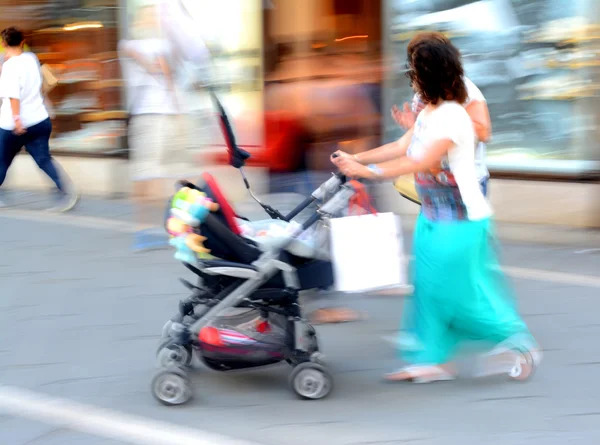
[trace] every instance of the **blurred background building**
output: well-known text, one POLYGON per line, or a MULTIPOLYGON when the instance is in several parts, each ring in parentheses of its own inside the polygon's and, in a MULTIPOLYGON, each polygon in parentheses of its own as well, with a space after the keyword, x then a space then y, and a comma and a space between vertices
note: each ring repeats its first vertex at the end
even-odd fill
MULTIPOLYGON (((489 102, 494 136, 488 147, 488 163, 494 179, 491 196, 501 219, 520 222, 551 223, 600 228, 599 168, 600 4, 597 0, 226 0, 181 0, 203 33, 213 56, 212 78, 236 125, 239 142, 250 149, 265 146, 265 137, 283 125, 282 111, 292 115, 307 136, 296 150, 308 153, 282 169, 327 171, 327 154, 339 146, 358 152, 399 136, 402 132, 392 121, 388 110, 394 104, 402 104, 412 96, 404 71, 406 42, 421 29, 447 32, 463 53, 467 74, 479 87, 489 102)), ((58 75, 59 85, 51 94, 56 126, 51 148, 87 193, 107 195, 127 192, 126 166, 127 148, 123 143, 124 124, 127 114, 125 92, 116 50, 118 41, 128 35, 134 10, 150 0, 0 0, 0 26, 17 25, 26 30, 31 50, 58 75)), ((210 124, 199 124, 211 104, 185 80, 182 72, 178 84, 201 143, 189 150, 223 149, 218 131, 205 138, 210 124)), ((29 161, 23 160, 11 175, 13 185, 31 185, 25 173, 29 161)), ((415 212, 390 195, 389 206, 403 212, 415 212)), ((295 157, 292 148, 284 156, 295 157)))

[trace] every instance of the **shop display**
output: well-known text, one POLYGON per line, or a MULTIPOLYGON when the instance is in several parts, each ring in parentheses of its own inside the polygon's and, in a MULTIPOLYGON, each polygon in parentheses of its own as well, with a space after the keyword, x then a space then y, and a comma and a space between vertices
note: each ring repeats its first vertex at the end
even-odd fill
POLYGON ((23 29, 27 35, 28 49, 36 54, 45 69, 55 80, 52 90, 47 93, 46 102, 53 120, 53 132, 50 144, 54 152, 113 153, 120 149, 126 114, 123 110, 121 95, 122 83, 116 52, 118 33, 117 26, 118 10, 116 1, 105 0, 101 2, 86 0, 27 0, 16 2, 9 0, 0 0, 3 11, 2 22, 4 26, 17 26, 23 29))
POLYGON ((110 153, 119 150, 124 129, 122 123, 115 121, 106 121, 102 122, 85 123, 77 130, 62 133, 55 137, 50 142, 51 150, 65 152, 90 153, 110 153))
MULTIPOLYGON (((466 74, 482 91, 488 103, 493 125, 493 139, 488 145, 488 159, 493 169, 494 159, 518 163, 525 159, 574 160, 600 160, 600 152, 596 146, 590 146, 589 141, 594 141, 599 112, 598 101, 600 94, 600 28, 597 7, 594 13, 595 0, 572 1, 568 0, 390 0, 387 7, 390 12, 388 53, 397 74, 388 83, 390 105, 407 101, 413 93, 406 77, 401 74, 405 64, 406 44, 415 33, 425 30, 445 32, 462 51, 466 74)), ((386 128, 389 138, 400 136, 401 130, 388 118, 386 128)))

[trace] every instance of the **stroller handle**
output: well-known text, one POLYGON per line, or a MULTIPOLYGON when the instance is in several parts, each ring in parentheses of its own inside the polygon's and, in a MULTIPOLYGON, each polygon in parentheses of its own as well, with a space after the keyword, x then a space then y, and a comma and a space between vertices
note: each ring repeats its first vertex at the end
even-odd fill
POLYGON ((316 201, 324 201, 326 197, 336 192, 340 186, 347 182, 347 178, 339 172, 333 174, 332 177, 322 184, 315 190, 313 191, 311 195, 304 200, 295 208, 291 212, 285 216, 285 221, 290 221, 316 201))

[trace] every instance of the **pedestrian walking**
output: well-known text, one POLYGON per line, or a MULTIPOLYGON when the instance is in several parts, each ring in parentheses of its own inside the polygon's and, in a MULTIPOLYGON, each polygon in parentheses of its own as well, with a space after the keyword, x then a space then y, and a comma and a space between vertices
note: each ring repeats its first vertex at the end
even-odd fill
MULTIPOLYGON (((483 192, 487 196, 489 188, 489 181, 490 175, 485 162, 486 148, 486 144, 489 140, 491 136, 491 122, 486 99, 478 87, 468 77, 462 76, 467 90, 467 98, 464 104, 466 110, 473 122, 476 136, 476 148, 475 157, 478 176, 483 192)), ((411 104, 405 103, 402 109, 395 106, 392 107, 392 116, 397 123, 405 130, 409 130, 415 124, 418 114, 424 109, 426 105, 419 93, 415 92, 411 104)), ((418 38, 413 39, 408 47, 407 51, 410 57, 419 41, 430 40, 438 40, 444 43, 449 43, 449 40, 442 34, 438 32, 425 32, 418 34, 418 38)))
MULTIPOLYGON (((40 63, 33 53, 24 51, 24 33, 13 26, 3 30, 1 34, 2 45, 5 49, 0 81, 0 96, 2 103, 0 110, 0 187, 5 180, 7 172, 15 157, 24 147, 33 158, 39 167, 56 185, 56 202, 52 209, 58 211, 68 211, 74 207, 78 199, 77 193, 66 191, 64 182, 50 153, 49 141, 52 130, 52 124, 42 96, 42 77, 40 63)), ((0 195, 0 207, 7 205, 0 195)))
POLYGON ((128 90, 128 108, 129 114, 128 137, 136 230, 135 236, 134 249, 141 250, 164 244, 162 236, 158 239, 152 229, 157 216, 156 208, 163 205, 166 187, 174 155, 179 152, 181 136, 178 130, 178 103, 174 85, 170 60, 171 49, 166 39, 162 38, 159 31, 159 19, 156 6, 144 5, 136 11, 134 23, 131 28, 131 38, 119 41, 119 51, 128 90))
POLYGON ((403 330, 413 342, 402 345, 402 358, 410 365, 386 376, 390 380, 427 382, 452 379, 455 375, 451 363, 458 346, 467 341, 484 341, 493 345, 482 372, 487 373, 506 372, 519 379, 527 378, 541 359, 541 353, 527 326, 518 314, 494 251, 494 232, 491 207, 480 187, 475 158, 475 132, 472 121, 464 107, 468 95, 459 51, 450 42, 439 39, 420 39, 416 36, 417 42, 408 55, 408 74, 414 88, 426 104, 412 127, 400 140, 355 156, 341 152, 332 160, 347 176, 380 180, 413 174, 422 206, 414 232, 414 296, 406 302, 403 330))

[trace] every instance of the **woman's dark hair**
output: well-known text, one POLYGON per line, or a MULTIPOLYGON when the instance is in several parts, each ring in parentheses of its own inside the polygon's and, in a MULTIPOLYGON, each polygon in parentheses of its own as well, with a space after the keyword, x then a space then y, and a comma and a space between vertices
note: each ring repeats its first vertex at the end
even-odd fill
POLYGON ((24 39, 24 35, 22 31, 14 27, 10 27, 3 30, 0 35, 4 43, 10 47, 18 47, 23 43, 24 39))
POLYGON ((408 63, 408 70, 407 74, 422 100, 427 103, 436 104, 441 100, 448 101, 455 101, 462 104, 466 102, 468 96, 465 84, 463 79, 464 73, 459 50, 441 33, 428 32, 418 34, 410 41, 407 49, 408 63))

